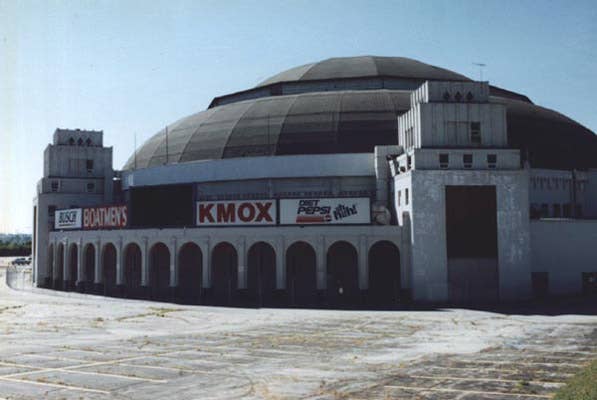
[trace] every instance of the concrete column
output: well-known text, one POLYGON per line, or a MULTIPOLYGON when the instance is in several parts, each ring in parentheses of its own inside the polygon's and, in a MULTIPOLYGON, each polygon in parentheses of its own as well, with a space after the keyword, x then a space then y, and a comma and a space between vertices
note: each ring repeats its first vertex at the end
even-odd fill
POLYGON ((178 281, 179 273, 178 252, 177 243, 177 239, 173 236, 170 241, 170 247, 169 245, 170 255, 170 287, 178 287, 179 283, 178 281))
POLYGON ((99 238, 94 242, 95 250, 95 272, 94 270, 95 275, 93 281, 96 285, 102 283, 103 273, 103 267, 102 262, 103 262, 101 242, 99 238))
POLYGON ((245 237, 241 237, 237 242, 238 262, 238 289, 247 289, 247 262, 246 241, 245 237))
POLYGON ((359 236, 358 251, 358 255, 359 287, 360 290, 367 290, 368 288, 369 269, 368 260, 368 248, 367 237, 363 235, 359 236))
POLYGON ((63 249, 63 272, 62 270, 63 281, 66 281, 70 279, 70 257, 68 257, 69 249, 69 244, 68 239, 65 239, 63 249))
POLYGON ((315 249, 316 253, 316 266, 317 290, 324 290, 327 288, 326 269, 326 255, 325 240, 324 236, 318 236, 316 245, 315 249))
POLYGON ((280 290, 284 290, 286 287, 286 269, 285 250, 286 252, 284 237, 279 237, 276 241, 276 289, 280 290))
POLYGON ((202 255, 202 288, 211 288, 211 274, 210 255, 211 251, 209 239, 200 244, 202 255))
POLYGON ((83 263, 83 256, 84 254, 83 243, 82 239, 79 239, 79 241, 77 245, 77 252, 78 250, 77 259, 77 279, 75 283, 76 284, 78 284, 85 281, 83 263))
POLYGON ((116 285, 124 285, 124 263, 123 244, 123 240, 120 236, 116 245, 116 285))
POLYGON ((141 243, 141 286, 149 286, 149 263, 148 256, 149 258, 148 251, 148 237, 143 237, 141 243))

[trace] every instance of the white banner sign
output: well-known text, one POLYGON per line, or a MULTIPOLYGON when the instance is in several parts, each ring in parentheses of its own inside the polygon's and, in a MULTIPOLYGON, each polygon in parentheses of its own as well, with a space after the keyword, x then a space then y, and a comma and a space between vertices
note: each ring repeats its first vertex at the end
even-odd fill
POLYGON ((297 224, 301 225, 314 224, 370 224, 370 198, 319 198, 317 199, 284 199, 280 200, 280 224, 297 224))
POLYGON ((55 229, 80 229, 82 225, 81 226, 82 216, 82 209, 55 210, 55 229))
POLYGON ((214 226, 221 225, 225 226, 238 225, 276 225, 276 201, 272 199, 269 200, 249 200, 227 201, 209 201, 197 202, 196 223, 199 226, 214 226))

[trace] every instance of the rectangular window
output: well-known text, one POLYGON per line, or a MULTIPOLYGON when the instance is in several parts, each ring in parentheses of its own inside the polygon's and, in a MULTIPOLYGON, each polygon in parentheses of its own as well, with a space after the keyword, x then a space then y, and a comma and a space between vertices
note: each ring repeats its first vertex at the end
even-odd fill
POLYGON ((553 207, 553 216, 557 218, 561 217, 562 213, 561 212, 561 205, 559 204, 554 204, 553 207))
POLYGON ((407 168, 409 171, 412 167, 412 158, 411 156, 407 156, 407 168))
POLYGON ((89 159, 87 159, 86 162, 86 169, 88 173, 89 173, 93 172, 94 164, 93 160, 89 159))
POLYGON ((447 169, 449 166, 449 154, 444 153, 440 153, 442 154, 439 154, 439 165, 441 169, 447 169))
POLYGON ((472 154, 464 154, 463 157, 463 165, 465 169, 469 169, 472 168, 473 157, 472 154))
POLYGON ((52 205, 48 206, 48 216, 50 217, 54 217, 55 215, 56 207, 55 205, 52 205))
POLYGON ((59 181, 52 181, 51 184, 51 191, 54 192, 58 192, 59 188, 59 181))
POLYGON ((470 125, 470 138, 471 144, 476 145, 481 145, 481 127, 480 122, 471 122, 470 125))
POLYGON ((409 203, 409 190, 407 187, 405 190, 405 205, 408 205, 409 203))
POLYGON ((89 193, 93 193, 95 190, 95 183, 87 183, 86 188, 87 188, 87 192, 89 193))
POLYGON ((487 157, 487 162, 488 168, 493 169, 495 169, 497 164, 497 155, 495 154, 488 154, 487 157))

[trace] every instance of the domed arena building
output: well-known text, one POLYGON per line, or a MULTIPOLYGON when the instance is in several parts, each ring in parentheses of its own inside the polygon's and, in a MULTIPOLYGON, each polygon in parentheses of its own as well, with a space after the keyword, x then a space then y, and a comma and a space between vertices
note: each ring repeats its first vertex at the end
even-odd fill
POLYGON ((247 90, 214 98, 208 109, 180 119, 154 135, 133 154, 119 172, 112 169, 112 149, 104 146, 102 131, 57 129, 45 153, 44 173, 34 203, 34 278, 36 286, 116 296, 218 305, 394 308, 410 302, 468 304, 520 301, 536 297, 590 293, 597 291, 597 139, 594 133, 560 113, 538 106, 524 95, 470 79, 457 73, 407 58, 362 56, 347 58, 334 58, 284 71, 247 90))

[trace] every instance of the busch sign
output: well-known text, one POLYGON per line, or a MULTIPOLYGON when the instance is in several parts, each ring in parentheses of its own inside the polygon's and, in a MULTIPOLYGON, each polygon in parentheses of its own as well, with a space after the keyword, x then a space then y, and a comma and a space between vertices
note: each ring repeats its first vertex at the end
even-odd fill
POLYGON ((55 215, 55 229, 59 230, 62 229, 81 229, 81 214, 82 210, 80 208, 77 209, 56 210, 55 215))
POLYGON ((369 224, 371 220, 370 217, 370 198, 319 198, 317 199, 284 199, 280 200, 280 224, 297 224, 301 225, 312 224, 369 224))
POLYGON ((127 206, 123 205, 112 205, 114 206, 95 207, 83 209, 83 229, 119 229, 127 226, 128 218, 127 206))
POLYGON ((237 201, 211 201, 197 202, 197 218, 196 222, 198 226, 237 225, 276 225, 276 200, 239 200, 237 201))

